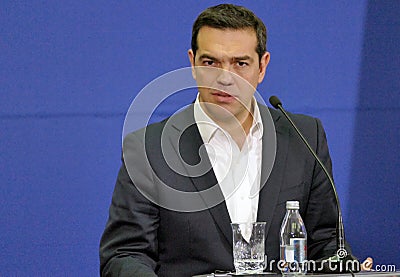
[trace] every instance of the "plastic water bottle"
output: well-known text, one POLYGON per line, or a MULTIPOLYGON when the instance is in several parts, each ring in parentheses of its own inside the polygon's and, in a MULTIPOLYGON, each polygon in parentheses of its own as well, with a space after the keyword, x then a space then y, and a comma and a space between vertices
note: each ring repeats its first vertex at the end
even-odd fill
POLYGON ((299 274, 305 274, 307 271, 307 266, 306 262, 307 258, 307 235, 305 226, 299 212, 299 201, 286 201, 286 213, 281 226, 280 235, 280 261, 278 266, 282 273, 286 274, 290 273, 299 274))

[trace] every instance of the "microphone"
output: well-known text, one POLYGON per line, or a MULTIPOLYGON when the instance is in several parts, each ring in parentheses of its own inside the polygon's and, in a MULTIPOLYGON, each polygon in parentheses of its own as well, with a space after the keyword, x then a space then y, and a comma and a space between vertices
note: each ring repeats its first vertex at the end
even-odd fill
POLYGON ((337 250, 334 256, 317 260, 314 267, 312 270, 313 272, 330 273, 351 273, 360 271, 360 264, 357 259, 346 251, 345 246, 344 226, 338 194, 332 177, 313 149, 312 148, 283 107, 281 102, 277 96, 271 96, 269 99, 270 104, 276 109, 280 110, 292 126, 310 152, 324 172, 333 190, 337 207, 338 219, 336 227, 336 234, 337 250), (353 265, 350 270, 349 265, 353 265))

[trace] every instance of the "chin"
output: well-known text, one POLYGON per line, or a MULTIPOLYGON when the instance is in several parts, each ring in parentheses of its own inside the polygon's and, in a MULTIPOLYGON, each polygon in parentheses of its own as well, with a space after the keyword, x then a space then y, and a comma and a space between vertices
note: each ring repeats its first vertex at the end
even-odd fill
POLYGON ((223 122, 230 122, 234 119, 236 119, 236 115, 240 112, 236 109, 232 109, 231 107, 227 106, 228 107, 214 104, 211 108, 209 108, 207 112, 212 119, 216 121, 223 122))

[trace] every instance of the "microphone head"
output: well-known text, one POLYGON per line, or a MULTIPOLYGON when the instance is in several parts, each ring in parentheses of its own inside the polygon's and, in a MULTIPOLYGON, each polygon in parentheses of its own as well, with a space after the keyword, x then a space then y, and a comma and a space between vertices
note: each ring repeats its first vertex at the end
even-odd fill
POLYGON ((282 104, 278 97, 276 96, 271 96, 269 99, 270 104, 275 108, 278 109, 279 104, 281 107, 282 105, 282 104))

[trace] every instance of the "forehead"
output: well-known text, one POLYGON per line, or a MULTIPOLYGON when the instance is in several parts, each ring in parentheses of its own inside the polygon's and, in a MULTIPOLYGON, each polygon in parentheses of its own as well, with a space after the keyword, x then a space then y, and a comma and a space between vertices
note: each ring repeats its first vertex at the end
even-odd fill
POLYGON ((224 28, 226 29, 221 29, 205 26, 200 29, 197 37, 198 51, 215 52, 213 51, 219 52, 236 53, 251 55, 256 54, 257 40, 256 33, 253 28, 234 29, 224 28))

